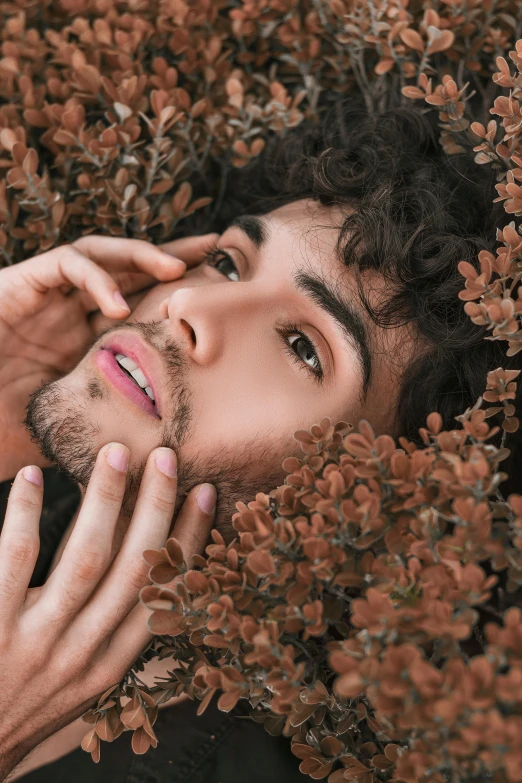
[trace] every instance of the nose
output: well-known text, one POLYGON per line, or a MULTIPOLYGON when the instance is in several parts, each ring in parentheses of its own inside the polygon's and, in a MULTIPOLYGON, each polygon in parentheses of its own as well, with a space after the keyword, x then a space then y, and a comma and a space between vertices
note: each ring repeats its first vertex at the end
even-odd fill
POLYGON ((229 321, 241 317, 239 312, 244 306, 245 295, 236 290, 242 283, 234 283, 235 292, 231 292, 232 285, 204 285, 180 287, 172 293, 170 297, 160 304, 160 314, 162 318, 168 318, 171 334, 180 345, 186 357, 201 365, 208 365, 216 361, 223 352, 229 321))

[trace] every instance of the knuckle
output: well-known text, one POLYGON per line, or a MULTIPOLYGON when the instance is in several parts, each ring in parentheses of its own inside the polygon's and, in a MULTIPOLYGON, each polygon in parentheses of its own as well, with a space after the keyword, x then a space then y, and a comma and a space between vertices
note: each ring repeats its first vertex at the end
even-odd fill
POLYGON ((141 556, 141 553, 136 553, 135 557, 128 560, 125 570, 125 581, 130 593, 131 592, 139 592, 143 586, 149 582, 148 573, 150 566, 145 562, 141 556))
POLYGON ((69 262, 72 257, 77 257, 84 258, 83 254, 75 243, 70 244, 65 244, 56 249, 59 251, 58 260, 61 264, 69 262))
POLYGON ((122 494, 116 487, 108 483, 103 483, 98 486, 97 491, 98 498, 102 501, 103 504, 112 508, 116 506, 119 507, 122 501, 122 494))
POLYGON ((119 667, 113 664, 109 664, 103 655, 98 664, 93 666, 86 677, 86 689, 89 694, 93 694, 93 698, 98 697, 102 693, 118 683, 125 674, 125 666, 119 667))
POLYGON ((53 254, 54 252, 57 258, 61 258, 66 257, 71 250, 71 248, 75 248, 80 240, 77 240, 71 243, 65 243, 53 249, 53 254))
POLYGON ((84 673, 87 663, 85 653, 79 651, 79 644, 77 648, 63 650, 53 663, 53 676, 56 682, 60 683, 60 685, 65 685, 71 682, 75 682, 75 689, 79 686, 81 677, 84 673))
POLYGON ((72 247, 83 253, 85 249, 89 247, 93 243, 99 242, 100 236, 95 234, 91 234, 91 235, 80 237, 72 242, 69 246, 65 245, 65 247, 72 247))
POLYGON ((15 539, 7 540, 4 545, 7 556, 10 560, 18 563, 22 563, 36 559, 39 551, 39 540, 32 537, 22 537, 20 536, 15 539))
POLYGON ((11 502, 12 503, 19 512, 25 512, 31 514, 33 514, 37 512, 40 513, 40 502, 35 498, 20 493, 15 496, 11 502))
POLYGON ((77 554, 74 563, 74 572, 77 579, 82 582, 88 582, 97 581, 105 569, 107 562, 107 554, 98 550, 88 550, 84 549, 77 554))
POLYGON ((158 512, 163 516, 172 515, 175 501, 174 494, 163 491, 157 491, 150 497, 150 504, 154 510, 158 512))

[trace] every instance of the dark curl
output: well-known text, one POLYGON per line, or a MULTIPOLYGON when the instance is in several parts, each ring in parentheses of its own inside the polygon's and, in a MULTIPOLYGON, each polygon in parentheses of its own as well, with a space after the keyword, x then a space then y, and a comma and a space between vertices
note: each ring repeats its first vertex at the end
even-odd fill
MULTIPOLYGON (((242 213, 261 214, 298 199, 311 198, 325 206, 343 204, 355 207, 357 211, 346 218, 339 235, 338 254, 356 275, 360 300, 375 324, 388 328, 411 323, 430 347, 419 352, 402 377, 394 432, 420 444, 418 431, 431 411, 440 412, 446 429, 456 428, 455 416, 472 406, 485 389, 487 372, 498 367, 522 369, 522 354, 506 358, 507 342, 484 340, 485 328, 474 325, 464 311, 464 303, 457 297, 465 282, 456 265, 463 259, 479 268, 477 256, 481 249, 496 250, 496 228, 511 222, 501 203, 494 204, 496 173, 490 166, 478 166, 469 152, 448 156, 439 142, 438 114, 422 112, 416 105, 394 107, 372 117, 357 98, 349 97, 325 107, 318 123, 309 120, 270 139, 262 155, 247 166, 230 174, 220 212, 211 230, 223 231, 231 217, 242 213), (363 283, 365 270, 375 270, 385 277, 390 295, 373 308, 367 299, 363 283)), ((522 482, 516 475, 520 449, 518 432, 505 443, 513 452, 501 466, 511 477, 500 487, 504 494, 522 491, 522 482)), ((500 433, 493 442, 500 444, 500 433)))

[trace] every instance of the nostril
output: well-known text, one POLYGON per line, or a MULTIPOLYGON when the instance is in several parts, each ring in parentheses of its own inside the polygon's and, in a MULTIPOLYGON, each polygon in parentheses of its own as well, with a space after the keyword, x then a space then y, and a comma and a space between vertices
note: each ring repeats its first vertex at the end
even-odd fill
POLYGON ((194 346, 196 346, 197 341, 195 332, 188 322, 183 319, 181 319, 181 324, 182 322, 183 326, 188 332, 190 339, 194 346))

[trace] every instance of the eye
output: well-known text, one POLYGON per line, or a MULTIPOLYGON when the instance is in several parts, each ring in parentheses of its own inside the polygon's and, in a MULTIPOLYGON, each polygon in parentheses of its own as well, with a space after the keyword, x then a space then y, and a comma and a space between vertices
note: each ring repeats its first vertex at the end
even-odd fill
POLYGON ((293 360, 300 364, 303 367, 321 384, 324 379, 324 374, 319 356, 314 344, 295 324, 288 324, 278 330, 283 342, 285 349, 293 360))
MULTIPOLYGON (((277 329, 282 339, 284 348, 293 360, 306 369, 317 382, 323 383, 324 375, 319 356, 314 344, 295 324, 289 324, 277 329)), ((204 253, 204 262, 218 271, 230 280, 240 281, 240 274, 231 256, 219 247, 215 246, 204 253)))
POLYGON ((239 273, 235 264, 230 255, 222 250, 218 247, 214 247, 204 253, 204 262, 218 271, 230 280, 239 281, 240 279, 239 273), (229 277, 229 273, 234 276, 229 277))

